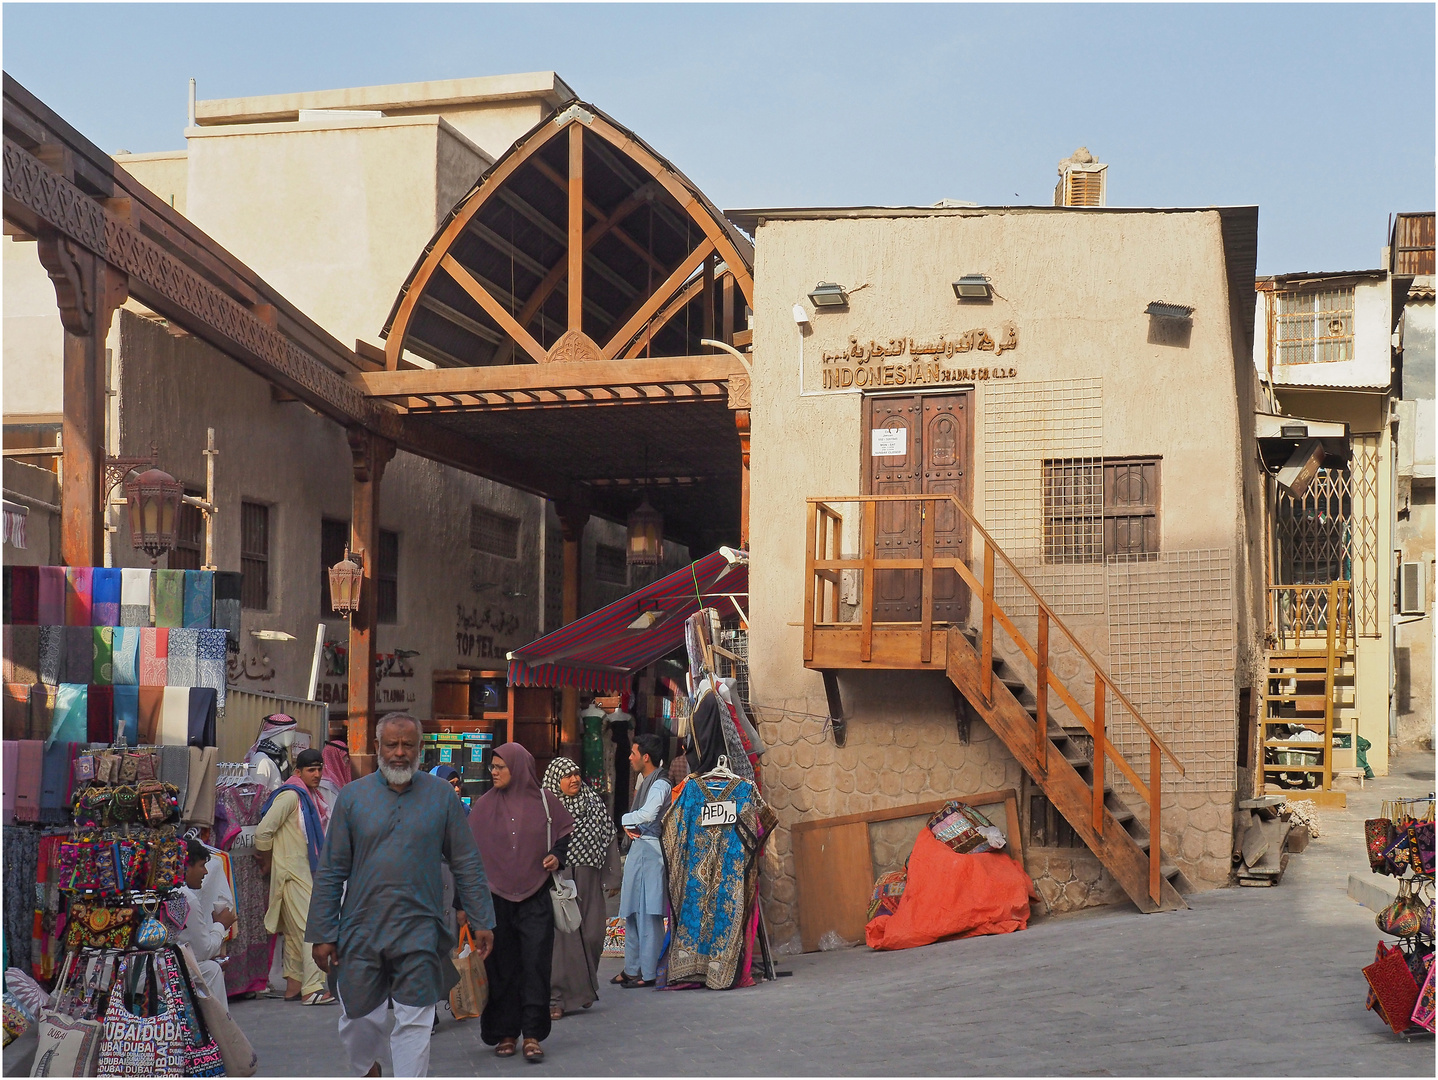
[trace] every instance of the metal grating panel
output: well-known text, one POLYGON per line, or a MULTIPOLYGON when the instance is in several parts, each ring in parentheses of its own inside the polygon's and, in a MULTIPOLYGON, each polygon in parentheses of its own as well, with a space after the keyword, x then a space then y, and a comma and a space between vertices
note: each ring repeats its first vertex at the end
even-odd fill
MULTIPOLYGON (((1116 556, 1108 560, 1109 673, 1184 764, 1188 775, 1176 783, 1183 788, 1232 788, 1236 779, 1235 631, 1231 553, 1221 550, 1186 550, 1134 557, 1116 556)), ((1133 762, 1147 762, 1148 739, 1136 724, 1116 721, 1109 738, 1133 762)), ((1127 717, 1127 712, 1110 707, 1109 715, 1127 717)))
POLYGON ((1278 365, 1351 361, 1354 355, 1354 289, 1350 286, 1326 289, 1278 292, 1277 297, 1276 340, 1276 358, 1278 365))
POLYGON ((1354 616, 1359 637, 1380 637, 1379 575, 1380 555, 1378 546, 1379 504, 1379 434, 1355 435, 1352 440, 1352 488, 1353 520, 1352 567, 1354 616))
MULTIPOLYGON (((984 525, 1056 611, 1063 615, 1102 614, 1104 601, 1102 448, 1103 442, 1102 379, 1093 379, 1008 385, 982 384, 984 525)), ((1007 570, 1000 566, 995 583, 996 600, 1013 617, 1035 617, 1037 608, 1007 570)))

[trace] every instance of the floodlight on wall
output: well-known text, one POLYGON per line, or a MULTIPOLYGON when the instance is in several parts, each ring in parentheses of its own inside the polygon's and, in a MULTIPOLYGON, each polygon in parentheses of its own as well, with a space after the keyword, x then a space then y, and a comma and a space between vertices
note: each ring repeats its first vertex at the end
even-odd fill
POLYGON ((152 468, 125 479, 124 486, 129 514, 132 546, 150 555, 153 563, 162 555, 174 548, 178 524, 178 509, 184 493, 183 485, 163 470, 152 468))
POLYGON ((1162 318, 1175 319, 1187 319, 1191 317, 1195 309, 1191 306, 1160 301, 1149 302, 1145 310, 1145 314, 1162 318))
POLYGON ((358 612, 363 575, 362 555, 352 555, 347 549, 344 559, 328 570, 332 611, 347 618, 358 612))
POLYGON ((835 283, 820 281, 808 295, 811 302, 816 309, 829 308, 839 308, 848 306, 848 294, 843 286, 835 283))
POLYGON ((957 300, 990 300, 992 296, 992 286, 987 276, 980 274, 967 274, 962 276, 951 285, 957 300))
POLYGON ((1308 425, 1305 423, 1283 423, 1280 427, 1280 434, 1282 438, 1289 439, 1303 439, 1308 437, 1308 425))

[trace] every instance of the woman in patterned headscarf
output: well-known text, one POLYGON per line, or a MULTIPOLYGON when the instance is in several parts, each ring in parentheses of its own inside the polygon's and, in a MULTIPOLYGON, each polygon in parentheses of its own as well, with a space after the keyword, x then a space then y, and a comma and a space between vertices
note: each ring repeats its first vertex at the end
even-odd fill
POLYGON ((603 946, 606 918, 604 889, 616 887, 618 856, 613 818, 596 793, 581 782, 579 766, 565 756, 553 759, 544 773, 543 787, 559 796, 576 821, 568 850, 568 867, 564 874, 573 874, 583 919, 578 932, 555 933, 551 977, 551 1019, 560 1019, 566 1011, 589 1007, 598 995, 598 965, 603 946))

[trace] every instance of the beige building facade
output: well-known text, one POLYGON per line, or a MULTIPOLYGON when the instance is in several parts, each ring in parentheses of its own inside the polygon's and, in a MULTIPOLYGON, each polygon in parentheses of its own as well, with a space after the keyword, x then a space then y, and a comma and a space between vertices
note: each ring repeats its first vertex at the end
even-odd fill
MULTIPOLYGON (((1187 776, 1164 781, 1163 846, 1199 888, 1229 880, 1232 811, 1246 781, 1237 764, 1240 693, 1254 688, 1263 648, 1263 487, 1257 476, 1251 418, 1261 399, 1248 344, 1256 212, 1251 210, 871 209, 730 212, 756 239, 751 548, 752 695, 772 741, 763 779, 783 824, 1010 787, 1023 791, 1028 867, 1051 911, 1107 902, 1123 895, 1082 844, 1057 848, 1034 824, 1042 799, 1007 746, 980 722, 959 723, 953 689, 940 671, 842 671, 837 679, 846 719, 846 746, 836 746, 823 718, 830 713, 820 672, 804 667, 806 498, 829 497, 845 514, 841 548, 858 552, 857 509, 840 501, 869 491, 873 459, 897 460, 867 417, 958 397, 970 420, 955 455, 975 516, 1177 753, 1187 776), (825 309, 806 298, 818 281, 842 284, 848 304, 825 309), (1115 477, 1142 477, 1141 510, 1115 504, 1115 477), (954 283, 965 274, 987 278, 991 299, 957 300, 954 283), (1179 319, 1147 313, 1155 300, 1192 310, 1179 319), (1130 513, 1128 542, 1115 551, 1115 515, 1130 513)), ((790 834, 782 828, 770 849, 765 898, 776 938, 785 942, 798 930, 798 892, 790 834)), ((1014 581, 998 574, 994 597, 1031 639, 1038 614, 1014 581)), ((1147 742, 1115 721, 1111 739, 1146 756, 1147 742)), ((1080 673, 1076 656, 1055 649, 1054 671, 1071 679, 1080 673)), ((1015 648, 1000 634, 995 653, 1031 674, 1015 648)), ((1074 688, 1084 709, 1092 708, 1092 685, 1074 688)), ((978 600, 954 619, 975 624, 978 600)), ((859 613, 845 601, 839 618, 852 621, 859 613)))

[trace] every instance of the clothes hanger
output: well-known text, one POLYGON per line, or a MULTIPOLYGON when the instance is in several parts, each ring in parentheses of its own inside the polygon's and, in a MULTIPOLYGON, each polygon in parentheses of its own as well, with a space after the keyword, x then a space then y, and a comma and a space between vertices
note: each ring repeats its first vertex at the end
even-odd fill
POLYGON ((720 754, 714 767, 706 775, 706 777, 713 776, 736 779, 741 778, 730 769, 728 755, 720 754))

